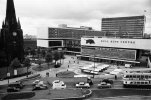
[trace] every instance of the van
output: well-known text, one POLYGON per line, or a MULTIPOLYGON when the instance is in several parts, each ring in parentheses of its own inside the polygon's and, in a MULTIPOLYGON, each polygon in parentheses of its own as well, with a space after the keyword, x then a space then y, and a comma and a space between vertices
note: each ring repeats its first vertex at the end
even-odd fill
POLYGON ((59 80, 55 80, 54 82, 53 80, 52 86, 53 84, 52 89, 65 89, 66 87, 65 83, 64 82, 59 80))
POLYGON ((133 66, 130 64, 125 64, 125 68, 131 68, 133 66))

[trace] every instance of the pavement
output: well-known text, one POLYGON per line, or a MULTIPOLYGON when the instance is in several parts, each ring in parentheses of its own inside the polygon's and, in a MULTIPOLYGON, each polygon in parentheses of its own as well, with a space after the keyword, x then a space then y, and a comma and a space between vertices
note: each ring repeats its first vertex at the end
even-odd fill
MULTIPOLYGON (((38 65, 32 65, 30 70, 31 70, 33 74, 31 75, 35 74, 39 74, 43 77, 46 77, 46 73, 49 73, 49 77, 56 77, 56 73, 64 71, 72 71, 79 75, 79 74, 82 75, 86 75, 88 74, 82 73, 80 69, 78 68, 85 66, 94 64, 94 62, 89 61, 85 61, 77 59, 77 57, 76 56, 72 56, 66 55, 64 60, 63 58, 62 61, 61 59, 62 64, 60 68, 51 68, 47 70, 41 71, 36 71, 32 70, 32 66, 33 67, 38 65)), ((116 76, 114 75, 104 74, 107 73, 108 73, 118 68, 124 70, 122 71, 131 70, 128 68, 123 67, 125 66, 121 66, 111 65, 109 63, 110 67, 105 71, 105 73, 100 75, 95 75, 95 78, 113 78, 116 76)), ((12 83, 22 79, 26 78, 26 76, 24 76, 20 77, 11 79, 9 79, 9 83, 12 83)), ((2 80, 4 81, 0 81, 0 85, 3 85, 8 84, 8 80, 2 80)), ((103 63, 96 63, 99 65, 105 64, 103 63)), ((117 76, 120 78, 123 76, 117 76)), ((92 77, 92 75, 87 75, 89 76, 92 77)), ((59 63, 60 61, 60 60, 58 61, 59 63)), ((143 67, 142 69, 144 69, 143 67)), ((30 78, 30 75, 29 76, 30 78)))

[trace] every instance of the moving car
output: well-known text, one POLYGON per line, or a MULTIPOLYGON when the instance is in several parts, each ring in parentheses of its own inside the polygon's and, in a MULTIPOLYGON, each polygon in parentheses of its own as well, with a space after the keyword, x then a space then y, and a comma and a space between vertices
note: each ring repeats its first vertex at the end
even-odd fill
POLYGON ((40 90, 47 89, 48 88, 46 84, 45 85, 43 81, 35 80, 33 83, 33 90, 40 90))
POLYGON ((34 90, 39 90, 48 89, 47 85, 43 84, 38 84, 34 86, 33 89, 34 90))
POLYGON ((33 82, 33 86, 38 84, 40 81, 41 80, 36 80, 33 82))
POLYGON ((76 84, 76 87, 79 88, 90 88, 90 87, 89 83, 81 82, 80 82, 76 84))
POLYGON ((99 84, 98 83, 98 88, 111 88, 111 84, 110 83, 102 82, 99 84))
POLYGON ((66 87, 65 83, 64 82, 59 80, 56 80, 52 82, 52 89, 65 89, 66 87))

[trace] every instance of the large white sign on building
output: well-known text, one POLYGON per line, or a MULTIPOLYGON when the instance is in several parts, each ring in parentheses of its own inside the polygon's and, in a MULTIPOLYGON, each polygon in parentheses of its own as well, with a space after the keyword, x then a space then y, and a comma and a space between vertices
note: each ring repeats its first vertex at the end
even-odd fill
POLYGON ((110 38, 102 37, 103 38, 98 37, 100 38, 96 37, 92 38, 82 37, 81 40, 81 45, 88 46, 96 46, 107 47, 122 48, 138 49, 140 49, 151 50, 151 39, 131 39, 115 38, 110 38))

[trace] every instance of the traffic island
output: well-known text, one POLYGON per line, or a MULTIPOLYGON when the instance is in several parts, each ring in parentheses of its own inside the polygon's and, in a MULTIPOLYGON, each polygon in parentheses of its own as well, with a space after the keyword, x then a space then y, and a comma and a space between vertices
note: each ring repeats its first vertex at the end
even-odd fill
POLYGON ((64 72, 60 72, 56 74, 56 77, 63 78, 73 78, 75 76, 73 75, 77 75, 73 72, 71 71, 62 71, 64 72))

